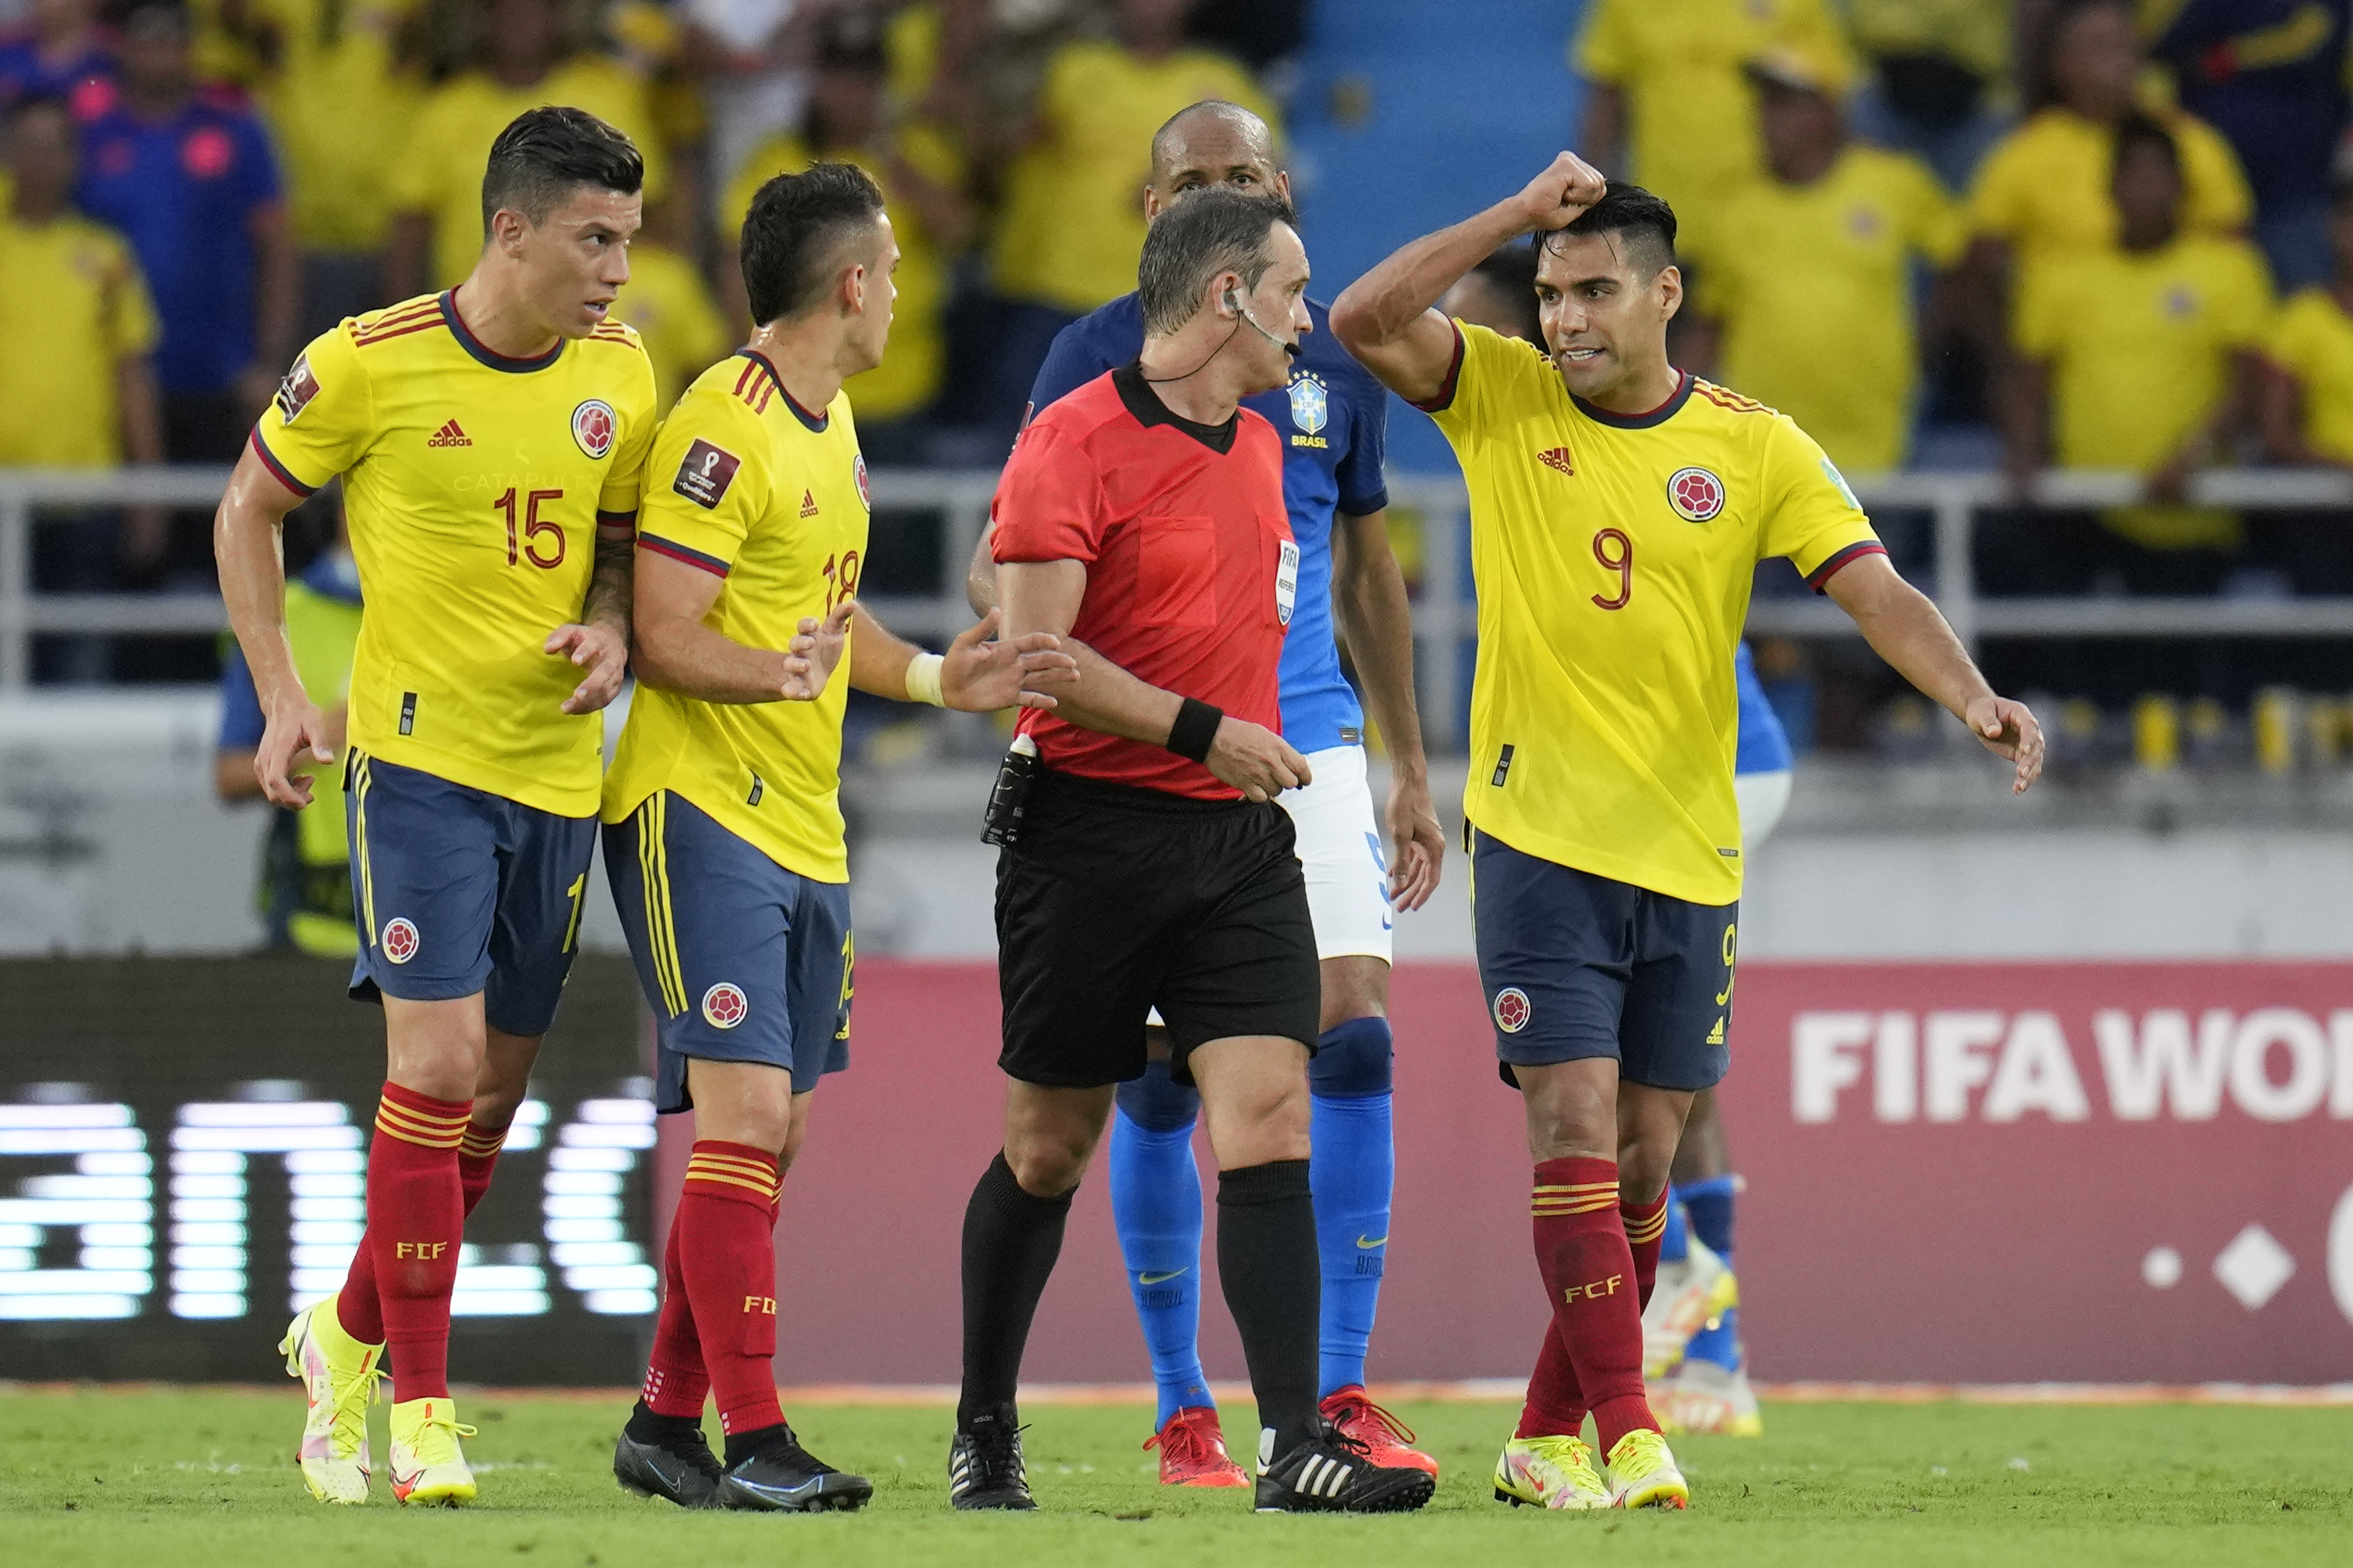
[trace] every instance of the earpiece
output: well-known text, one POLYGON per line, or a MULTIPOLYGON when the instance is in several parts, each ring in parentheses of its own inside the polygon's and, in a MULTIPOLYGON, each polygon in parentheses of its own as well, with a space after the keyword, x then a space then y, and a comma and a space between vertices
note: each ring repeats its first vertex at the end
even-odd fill
POLYGON ((1223 307, 1230 313, 1238 315, 1244 314, 1240 306, 1237 290, 1229 288, 1223 297, 1223 307))

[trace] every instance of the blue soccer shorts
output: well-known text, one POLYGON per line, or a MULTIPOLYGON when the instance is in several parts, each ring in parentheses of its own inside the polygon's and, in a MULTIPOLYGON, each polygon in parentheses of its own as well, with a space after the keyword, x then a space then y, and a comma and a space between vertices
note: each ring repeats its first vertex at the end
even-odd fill
POLYGON ((795 1093, 813 1090, 822 1076, 848 1067, 849 1022, 853 989, 854 953, 848 885, 816 881, 792 872, 672 791, 657 791, 624 821, 605 827, 606 861, 614 896, 645 994, 659 1021, 658 1111, 691 1110, 685 1074, 688 1058, 764 1063, 789 1071, 795 1093))
POLYGON ((353 750, 346 765, 345 799, 355 915, 362 940, 350 987, 354 999, 446 1000, 482 993, 488 1026, 525 1038, 542 1036, 552 1024, 576 947, 596 837, 596 818, 563 816, 353 750))
POLYGON ((1726 1073, 1738 907, 1696 904, 1527 855, 1479 830, 1473 837, 1472 881, 1477 956, 1504 1080, 1517 1087, 1514 1068, 1605 1057, 1618 1058, 1621 1080, 1667 1089, 1695 1090, 1715 1086, 1726 1073))

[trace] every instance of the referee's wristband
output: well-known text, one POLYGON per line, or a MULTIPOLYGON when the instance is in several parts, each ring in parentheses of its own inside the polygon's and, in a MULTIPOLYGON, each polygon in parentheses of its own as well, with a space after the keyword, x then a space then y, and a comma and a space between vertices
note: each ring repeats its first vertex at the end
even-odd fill
POLYGON ((1183 699, 1179 712, 1165 743, 1165 749, 1196 763, 1204 763, 1224 717, 1223 710, 1214 706, 1188 697, 1183 699))
POLYGON ((907 700, 937 707, 945 707, 942 675, 944 660, 944 655, 925 652, 914 655, 906 668, 904 684, 907 700))

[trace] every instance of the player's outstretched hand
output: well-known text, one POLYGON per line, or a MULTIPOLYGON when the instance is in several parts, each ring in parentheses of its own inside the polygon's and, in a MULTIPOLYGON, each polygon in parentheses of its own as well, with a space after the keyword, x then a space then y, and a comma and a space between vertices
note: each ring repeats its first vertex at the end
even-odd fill
POLYGON ((1221 720, 1204 764, 1221 782, 1238 788, 1253 803, 1268 802, 1283 790, 1300 787, 1311 782, 1312 774, 1306 760, 1276 733, 1259 725, 1228 715, 1221 720))
POLYGON ((544 645, 545 653, 565 657, 586 672, 583 681, 561 705, 564 713, 579 714, 600 711, 618 696, 627 669, 628 653, 626 637, 618 629, 600 623, 567 623, 552 633, 544 645))
POLYGON ((1075 684, 1079 678, 1075 658, 1062 651, 1059 637, 1043 631, 1008 640, 995 640, 1001 623, 1001 610, 992 607, 982 619, 952 640, 941 669, 941 689, 947 707, 967 711, 994 711, 1012 705, 1050 710, 1059 705, 1054 691, 1075 684))
POLYGON ((332 763, 337 754, 336 739, 324 713, 298 690, 290 699, 281 700, 267 717, 264 734, 255 754, 256 777, 267 799, 278 805, 297 810, 312 803, 312 784, 308 773, 296 773, 297 766, 332 763))
POLYGON ((803 617, 786 651, 785 677, 779 687, 779 694, 786 700, 814 700, 821 696, 846 647, 849 624, 857 607, 855 599, 845 596, 822 621, 813 617, 803 617))
POLYGON ((1420 909, 1439 886, 1446 834, 1436 815, 1433 800, 1426 781, 1405 783, 1392 781, 1387 808, 1387 821, 1393 847, 1389 869, 1389 893, 1392 908, 1402 912, 1420 909))
POLYGON ((1521 191, 1514 202, 1529 228, 1538 233, 1563 229, 1601 199, 1606 190, 1605 175, 1573 153, 1565 151, 1557 154, 1550 165, 1521 191))
POLYGON ((1972 732, 1988 750, 2017 763, 2012 794, 2023 793, 2042 774, 2044 759, 2044 739, 2038 721, 2023 703, 1997 696, 1985 696, 1969 702, 1964 719, 1972 732))

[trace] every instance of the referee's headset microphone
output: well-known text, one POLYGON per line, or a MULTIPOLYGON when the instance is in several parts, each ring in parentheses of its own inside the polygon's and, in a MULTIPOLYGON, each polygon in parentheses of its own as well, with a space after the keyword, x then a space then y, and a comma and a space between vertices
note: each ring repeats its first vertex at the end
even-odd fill
POLYGON ((1234 327, 1203 360, 1190 370, 1173 376, 1141 377, 1145 384, 1164 384, 1190 378, 1208 367, 1229 344, 1245 321, 1261 336, 1283 350, 1287 356, 1295 359, 1300 352, 1299 346, 1270 331, 1261 325, 1242 303, 1237 290, 1229 288, 1221 298, 1221 305, 1238 317, 1234 327))

